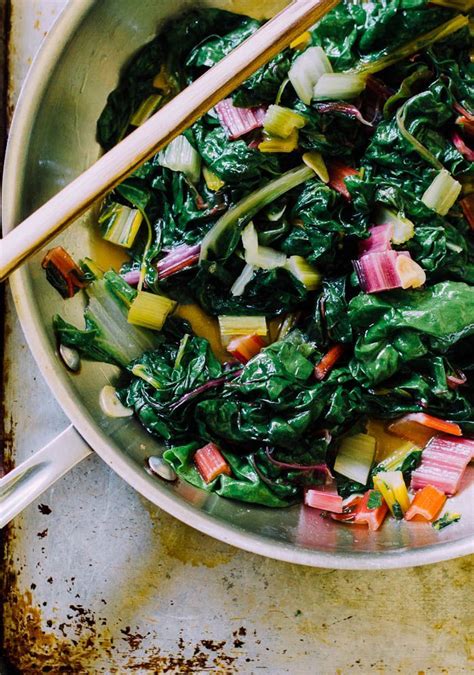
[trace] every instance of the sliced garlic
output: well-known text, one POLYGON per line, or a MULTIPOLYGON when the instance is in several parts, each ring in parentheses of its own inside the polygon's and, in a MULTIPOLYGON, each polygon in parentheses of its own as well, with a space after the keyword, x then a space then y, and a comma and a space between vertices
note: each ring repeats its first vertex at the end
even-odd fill
POLYGON ((114 418, 131 417, 133 414, 133 410, 122 405, 117 396, 115 387, 106 384, 101 390, 99 400, 101 408, 105 415, 114 418))
POLYGON ((60 344, 59 349, 59 353, 63 362, 71 371, 76 372, 79 370, 81 363, 79 354, 77 350, 62 344, 60 344))
POLYGON ((152 456, 148 458, 148 465, 149 469, 152 473, 157 475, 163 479, 167 481, 173 481, 177 479, 177 475, 171 466, 160 457, 156 456, 152 456))

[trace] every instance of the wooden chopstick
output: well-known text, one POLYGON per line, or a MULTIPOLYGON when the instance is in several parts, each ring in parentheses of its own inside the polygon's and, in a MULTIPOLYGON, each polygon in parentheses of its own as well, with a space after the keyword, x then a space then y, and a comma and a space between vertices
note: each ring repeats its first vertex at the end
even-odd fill
POLYGON ((228 95, 250 75, 272 58, 337 4, 341 0, 296 0, 263 26, 253 35, 174 98, 146 122, 125 138, 89 168, 11 231, 0 243, 0 282, 5 279, 28 258, 89 208, 93 202, 104 195, 123 180, 139 166, 191 125, 217 103, 228 95))

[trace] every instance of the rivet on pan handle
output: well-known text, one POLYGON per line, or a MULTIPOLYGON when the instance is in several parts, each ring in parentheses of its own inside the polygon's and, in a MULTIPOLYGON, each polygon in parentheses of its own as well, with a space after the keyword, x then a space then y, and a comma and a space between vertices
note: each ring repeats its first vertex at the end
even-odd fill
POLYGON ((91 453, 90 448, 72 425, 71 425, 31 457, 0 479, 0 528, 4 527, 10 521, 48 488, 83 459, 91 453))

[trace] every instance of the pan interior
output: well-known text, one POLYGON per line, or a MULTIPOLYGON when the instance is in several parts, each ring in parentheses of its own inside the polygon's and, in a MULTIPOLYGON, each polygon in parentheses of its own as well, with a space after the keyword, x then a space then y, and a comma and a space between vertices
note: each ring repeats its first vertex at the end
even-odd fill
MULTIPOLYGON (((44 252, 39 254, 14 277, 12 284, 20 317, 32 350, 55 395, 82 434, 114 469, 152 501, 188 523, 229 542, 268 555, 296 562, 331 567, 382 567, 401 566, 452 557, 466 552, 466 543, 474 537, 474 491, 473 470, 466 478, 466 486, 452 502, 452 510, 460 510, 464 515, 460 523, 439 533, 429 525, 388 521, 380 533, 370 535, 366 528, 343 526, 321 517, 318 511, 298 507, 276 510, 227 501, 186 484, 167 485, 148 476, 144 469, 145 457, 161 453, 162 447, 134 420, 117 420, 105 417, 98 406, 99 391, 104 384, 115 381, 118 370, 108 365, 84 362, 78 375, 66 372, 58 358, 51 322, 53 315, 59 312, 67 321, 81 325, 84 300, 79 296, 64 302, 46 281, 39 264, 44 252)), ((75 0, 68 7, 50 36, 26 83, 13 129, 8 155, 4 195, 5 226, 7 230, 38 207, 97 159, 100 149, 95 139, 95 126, 108 94, 117 84, 120 68, 137 49, 155 35, 164 19, 183 11, 188 3, 178 0, 171 4, 163 0, 146 0, 136 3, 125 0, 75 0)), ((75 258, 101 256, 92 233, 93 209, 54 241, 69 250, 75 258)), ((270 16, 286 2, 223 0, 206 4, 260 17, 270 16)))

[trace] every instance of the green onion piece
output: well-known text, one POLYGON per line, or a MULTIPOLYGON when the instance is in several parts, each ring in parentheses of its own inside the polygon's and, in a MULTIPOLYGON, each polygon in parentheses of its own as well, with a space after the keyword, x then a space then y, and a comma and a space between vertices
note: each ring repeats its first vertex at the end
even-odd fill
POLYGON ((100 214, 98 220, 102 233, 103 238, 112 243, 125 248, 130 248, 133 244, 143 219, 141 212, 137 209, 133 209, 118 203, 113 202, 104 208, 100 214))
POLYGON ((378 59, 371 62, 361 63, 353 72, 368 74, 378 72, 424 49, 435 42, 443 39, 455 32, 468 25, 469 21, 468 17, 463 15, 458 15, 445 23, 422 35, 378 59))
POLYGON ((321 47, 310 47, 295 59, 289 71, 288 76, 298 96, 305 104, 309 105, 313 96, 314 87, 321 76, 326 73, 332 73, 332 67, 327 56, 321 47))
POLYGON ((155 94, 150 96, 142 102, 137 110, 135 111, 130 120, 130 126, 139 127, 153 115, 159 107, 163 99, 162 94, 155 94))
POLYGON ((195 183, 199 180, 201 169, 201 158, 199 154, 184 135, 181 135, 176 138, 162 151, 158 154, 158 160, 160 165, 174 171, 181 171, 187 177, 190 182, 195 183))
POLYGON ((397 111, 396 118, 397 126, 402 136, 413 148, 421 157, 435 168, 441 170, 444 168, 437 158, 426 148, 407 130, 405 125, 406 107, 406 103, 397 111))
POLYGON ((295 112, 289 108, 278 105, 270 105, 266 113, 263 124, 264 129, 269 135, 287 139, 295 129, 300 129, 304 127, 306 123, 306 119, 302 115, 295 112))
POLYGON ((237 278, 230 289, 232 296, 237 297, 241 296, 244 292, 247 285, 253 277, 255 270, 254 265, 246 264, 242 270, 241 274, 237 278))
POLYGON ((297 149, 298 145, 298 129, 294 129, 287 138, 284 138, 267 136, 258 146, 259 152, 276 153, 290 153, 297 149))
POLYGON ((365 486, 367 482, 372 464, 374 459, 376 447, 376 439, 369 435, 363 433, 343 438, 340 444, 334 466, 334 470, 338 473, 365 486))
POLYGON ((461 191, 462 186, 459 182, 455 180, 447 170, 442 169, 438 174, 422 196, 421 201, 429 208, 441 215, 445 216, 456 201, 461 191))
POLYGON ((348 100, 356 97, 365 89, 366 83, 366 76, 356 73, 330 73, 321 76, 315 86, 313 92, 313 99, 320 100, 348 100))
POLYGON ((304 257, 296 255, 288 257, 285 268, 303 284, 308 291, 316 290, 319 286, 321 282, 321 275, 316 268, 306 261, 304 257))
POLYGON ((168 315, 176 306, 176 302, 162 296, 156 295, 152 293, 140 291, 136 296, 130 307, 128 314, 128 322, 134 325, 156 330, 161 330, 168 315))
POLYGON ((385 207, 379 206, 376 211, 375 218, 375 225, 381 225, 388 224, 392 225, 393 230, 393 234, 391 239, 394 244, 402 244, 411 239, 414 235, 414 223, 400 213, 396 213, 385 207))
POLYGON ((267 325, 265 316, 233 316, 221 315, 218 319, 222 344, 226 346, 233 337, 240 336, 254 335, 267 336, 267 325))
MULTIPOLYGON (((292 169, 245 197, 226 212, 217 222, 205 236, 201 245, 201 260, 206 258, 210 250, 216 251, 221 238, 230 228, 239 228, 245 225, 256 213, 288 191, 314 177, 314 172, 308 167, 301 164, 298 168, 292 169)), ((230 252, 227 245, 225 251, 230 252)))

